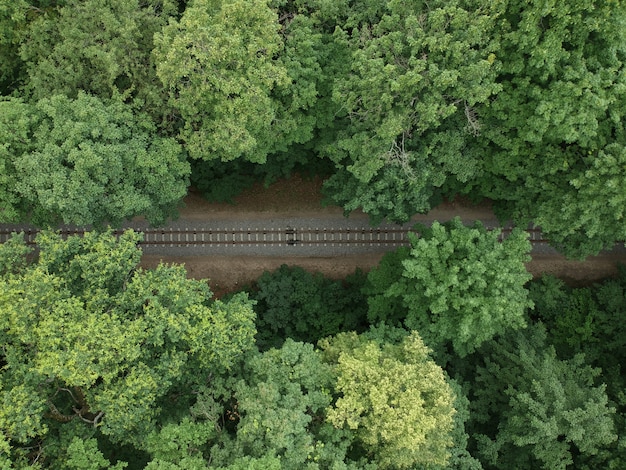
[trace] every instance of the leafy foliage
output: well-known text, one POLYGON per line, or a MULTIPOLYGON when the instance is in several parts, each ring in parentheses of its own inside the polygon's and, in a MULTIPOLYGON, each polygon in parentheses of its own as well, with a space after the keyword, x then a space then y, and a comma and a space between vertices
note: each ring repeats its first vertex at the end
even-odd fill
POLYGON ((604 384, 597 387, 595 381, 601 371, 587 365, 582 354, 567 360, 559 360, 552 346, 546 345, 546 331, 540 324, 515 333, 506 335, 480 350, 485 364, 477 368, 473 394, 472 408, 475 412, 474 420, 483 424, 474 435, 484 459, 498 468, 508 468, 512 465, 526 468, 564 469, 573 463, 573 454, 592 455, 615 440, 612 415, 616 411, 609 406, 604 384))
POLYGON ((167 424, 157 431, 153 431, 146 439, 146 447, 152 458, 146 469, 175 468, 204 469, 208 468, 204 456, 201 451, 208 441, 216 435, 214 423, 210 422, 197 422, 186 417, 180 422, 167 424))
POLYGON ((351 72, 336 79, 332 97, 348 114, 349 126, 338 134, 337 142, 328 149, 330 157, 344 168, 327 186, 332 198, 350 210, 361 205, 378 221, 385 217, 404 223, 414 213, 427 211, 433 198, 448 178, 466 182, 478 172, 477 162, 462 153, 467 140, 472 138, 479 125, 474 115, 474 106, 487 101, 500 87, 494 81, 493 61, 489 60, 490 34, 494 17, 487 3, 475 8, 472 2, 436 2, 407 4, 401 1, 388 1, 366 14, 359 14, 365 2, 353 7, 337 40, 348 42, 351 52, 351 72), (350 189, 342 191, 342 183, 347 181, 350 189))
POLYGON ((537 304, 535 315, 547 327, 549 340, 555 347, 560 355, 567 357, 583 352, 589 361, 599 365, 606 371, 613 368, 622 362, 624 349, 622 344, 624 336, 622 319, 626 313, 624 302, 624 282, 625 276, 624 267, 620 267, 620 278, 605 281, 600 285, 575 289, 567 287, 563 281, 547 276, 533 283, 530 291, 537 304), (611 362, 597 363, 606 358, 611 362))
MULTIPOLYGON (((0 221, 108 225, 142 214, 155 225, 173 214, 186 189, 192 157, 192 184, 211 199, 231 200, 240 188, 262 179, 266 184, 293 171, 335 169, 324 185, 327 202, 366 211, 374 223, 386 219, 404 222, 457 192, 493 199, 498 216, 524 226, 534 222, 565 255, 581 258, 624 239, 626 64, 626 9, 621 1, 432 0, 423 3, 398 0, 0 0, 0 221)), ((367 278, 336 282, 287 266, 260 278, 252 293, 213 303, 206 283, 187 280, 182 267, 139 268, 138 235, 128 232, 117 240, 107 233, 63 240, 53 233, 43 233, 33 254, 18 235, 0 247, 0 468, 299 469, 463 468, 626 468, 624 373, 624 277, 577 290, 547 277, 524 288, 529 245, 519 230, 502 243, 480 224, 467 229, 458 221, 421 228, 421 238, 385 257, 367 278), (435 351, 435 364, 422 340, 435 351)))
POLYGON ((624 238, 621 201, 625 192, 620 162, 623 158, 624 137, 623 120, 625 86, 623 70, 626 56, 623 24, 626 19, 626 10, 621 2, 554 2, 532 3, 510 0, 498 4, 500 8, 498 26, 493 33, 499 47, 495 53, 498 66, 497 80, 503 88, 491 104, 480 109, 484 125, 479 145, 484 153, 485 171, 484 178, 479 179, 480 193, 496 200, 503 218, 513 218, 522 225, 532 222, 541 227, 549 238, 570 256, 583 257, 613 245, 615 240, 624 238))
POLYGON ((151 55, 153 47, 153 35, 165 25, 168 18, 176 11, 172 0, 116 0, 112 1, 92 0, 67 0, 57 7, 39 15, 30 25, 20 48, 21 59, 25 62, 28 79, 26 87, 28 95, 37 100, 60 94, 75 99, 81 90, 105 100, 118 97, 126 101, 132 101, 138 108, 151 113, 155 118, 164 117, 166 102, 165 95, 155 73, 155 65, 151 55))
POLYGON ((253 314, 250 303, 244 295, 235 296, 229 303, 216 302, 207 307, 210 292, 204 282, 188 280, 182 267, 160 265, 154 272, 136 268, 140 253, 136 246, 139 236, 127 231, 118 241, 110 234, 87 233, 84 238, 72 237, 65 241, 55 234, 44 233, 38 237, 40 255, 36 263, 22 273, 5 277, 0 294, 2 358, 0 428, 15 447, 27 446, 33 440, 45 440, 48 433, 61 424, 82 421, 117 443, 130 443, 141 448, 142 437, 154 431, 159 414, 171 391, 178 388, 187 389, 214 371, 223 371, 233 366, 243 352, 252 347, 254 331, 253 314))
POLYGON ((28 206, 22 198, 18 187, 20 180, 15 164, 16 156, 32 150, 32 135, 34 124, 34 118, 30 111, 30 107, 19 98, 0 100, 0 221, 7 223, 16 223, 23 219, 28 211, 28 206))
MULTIPOLYGON (((9 195, 5 196, 11 203, 30 208, 33 223, 44 225, 59 221, 81 225, 120 224, 123 220, 142 214, 154 225, 174 214, 179 201, 186 192, 189 167, 183 158, 181 148, 173 139, 156 137, 154 126, 144 115, 134 114, 128 106, 118 102, 105 102, 81 92, 74 101, 60 94, 40 101, 32 107, 15 101, 3 102, 16 117, 17 124, 9 125, 7 132, 17 125, 19 133, 0 150, 6 157, 6 166, 15 168, 15 176, 7 184, 9 195), (16 192, 20 199, 16 201, 16 192)), ((8 208, 5 220, 15 220, 16 209, 8 208)))
POLYGON ((470 228, 463 225, 460 219, 456 218, 444 225, 434 222, 431 228, 421 227, 420 237, 411 234, 411 250, 404 249, 387 257, 380 267, 372 271, 368 277, 371 295, 368 299, 370 321, 402 321, 405 327, 419 331, 429 345, 439 351, 450 342, 455 353, 463 356, 472 352, 484 342, 507 330, 525 326, 525 310, 532 306, 523 285, 531 278, 524 266, 524 262, 529 260, 530 245, 524 232, 515 229, 502 243, 498 241, 500 230, 488 231, 479 222, 470 228))
POLYGON ((231 160, 241 157, 256 163, 264 163, 268 154, 283 142, 275 137, 285 132, 280 116, 279 103, 270 96, 274 88, 287 85, 289 81, 285 68, 275 57, 282 48, 277 17, 264 0, 245 1, 239 0, 198 0, 187 8, 179 21, 172 22, 155 36, 157 67, 157 74, 169 91, 171 104, 177 109, 185 123, 181 136, 185 142, 187 151, 193 158, 231 160))
POLYGON ((8 95, 16 89, 21 82, 23 73, 23 65, 20 59, 18 51, 19 45, 23 38, 25 26, 28 22, 29 4, 24 0, 0 0, 0 95, 8 95))
POLYGON ((359 336, 354 333, 343 333, 320 342, 324 361, 332 365, 337 376, 336 392, 339 397, 327 411, 328 421, 338 428, 353 431, 365 454, 376 462, 379 468, 411 468, 415 465, 445 464, 449 456, 448 450, 452 443, 450 433, 453 427, 454 397, 440 367, 435 364, 417 333, 413 331, 397 344, 381 342, 363 335, 359 336))
MULTIPOLYGON (((565 286, 563 282, 553 278, 545 277, 531 285, 531 294, 536 300, 535 316, 546 325, 549 341, 553 344, 558 354, 563 357, 571 357, 582 353, 591 365, 602 369, 601 380, 606 383, 609 398, 618 411, 615 420, 618 435, 623 436, 626 424, 623 418, 626 407, 626 398, 623 391, 625 386, 623 370, 624 356, 624 324, 623 319, 626 312, 626 306, 624 302, 625 276, 624 267, 620 267, 620 276, 616 279, 609 279, 598 285, 575 289, 565 286)), ((620 468, 626 461, 626 450, 621 439, 596 455, 577 459, 576 464, 581 468, 620 468)))
POLYGON ((238 417, 236 437, 231 438, 225 437, 221 444, 221 449, 213 448, 212 459, 217 464, 233 463, 243 456, 261 458, 269 454, 278 457, 281 469, 316 468, 331 468, 332 463, 343 462, 349 441, 338 444, 321 440, 321 434, 329 432, 328 424, 323 424, 325 408, 333 401, 329 391, 333 385, 333 375, 329 366, 323 363, 311 344, 302 344, 288 338, 280 349, 272 349, 252 357, 247 360, 239 380, 234 386, 238 417))
POLYGON ((366 301, 360 293, 360 286, 363 280, 358 273, 342 282, 329 279, 318 273, 312 274, 299 267, 290 267, 283 265, 273 273, 266 272, 256 282, 256 286, 249 296, 256 301, 255 310, 257 314, 257 344, 262 349, 280 345, 287 338, 314 343, 319 339, 344 331, 364 329, 366 301))

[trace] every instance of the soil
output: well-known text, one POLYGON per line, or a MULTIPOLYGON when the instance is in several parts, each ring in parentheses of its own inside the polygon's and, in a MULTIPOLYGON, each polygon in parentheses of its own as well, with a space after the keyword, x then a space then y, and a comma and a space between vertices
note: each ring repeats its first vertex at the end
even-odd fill
MULTIPOLYGON (((381 254, 364 255, 322 258, 286 257, 222 256, 167 257, 146 255, 142 259, 142 267, 153 268, 161 262, 185 264, 189 278, 207 279, 212 290, 217 297, 240 288, 254 281, 265 271, 275 270, 283 264, 300 266, 312 272, 320 272, 330 277, 338 279, 354 272, 357 268, 366 271, 377 265, 381 258, 381 254)), ((187 220, 192 220, 278 217, 343 215, 343 209, 333 206, 322 207, 321 178, 306 179, 297 175, 287 180, 282 180, 266 188, 259 184, 255 185, 235 199, 234 204, 208 202, 192 189, 184 201, 185 205, 181 210, 180 217, 187 220)), ((550 274, 559 277, 574 285, 588 284, 617 274, 617 263, 626 263, 626 253, 604 254, 589 258, 583 262, 569 260, 559 255, 535 255, 526 268, 535 276, 550 274)), ((465 220, 489 220, 494 218, 488 201, 477 206, 461 199, 450 202, 445 202, 425 216, 416 217, 416 220, 448 220, 458 215, 465 220)), ((350 217, 367 217, 362 212, 350 213, 350 217)))

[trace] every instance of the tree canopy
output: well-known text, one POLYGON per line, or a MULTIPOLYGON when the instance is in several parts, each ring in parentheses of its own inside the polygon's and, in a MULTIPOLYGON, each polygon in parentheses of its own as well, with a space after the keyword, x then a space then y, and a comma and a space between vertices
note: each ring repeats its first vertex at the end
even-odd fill
POLYGON ((447 462, 452 441, 450 434, 453 426, 454 398, 442 370, 429 355, 429 351, 417 333, 413 332, 405 337, 397 345, 389 341, 383 342, 371 335, 357 335, 353 333, 343 333, 320 343, 325 361, 331 363, 338 378, 336 387, 339 397, 328 412, 328 419, 336 428, 352 430, 364 452, 381 468, 411 468, 415 465, 442 465, 447 462))
POLYGON ((385 216, 399 222, 406 222, 412 214, 429 211, 434 194, 440 192, 447 179, 458 179, 463 183, 474 177, 479 168, 471 155, 464 154, 465 140, 479 132, 480 124, 475 114, 476 106, 486 101, 501 88, 494 80, 495 76, 492 41, 490 35, 496 17, 487 3, 478 7, 472 2, 443 1, 408 4, 400 1, 383 2, 369 15, 359 16, 356 4, 336 34, 337 40, 346 42, 351 52, 351 72, 339 77, 333 88, 333 101, 348 115, 349 125, 339 133, 337 140, 329 149, 330 158, 343 167, 329 182, 330 196, 349 210, 362 206, 377 222, 385 216))
POLYGON ((616 440, 612 415, 616 410, 609 405, 604 385, 594 385, 601 370, 591 368, 580 354, 566 360, 557 358, 554 348, 545 344, 546 337, 545 330, 540 324, 516 333, 506 335, 481 350, 485 364, 477 368, 473 405, 477 415, 474 420, 485 423, 481 428, 486 434, 476 431, 474 436, 485 461, 500 468, 512 465, 528 468, 565 469, 573 464, 573 454, 596 454, 600 449, 616 440))
POLYGON ((42 99, 33 105, 13 99, 1 102, 0 133, 7 137, 0 148, 0 155, 7 173, 2 178, 3 222, 15 222, 22 218, 29 218, 39 226, 60 222, 82 225, 118 225, 124 220, 141 214, 154 224, 162 222, 168 217, 175 214, 180 200, 186 192, 189 165, 184 159, 180 145, 172 139, 156 136, 154 124, 144 115, 133 113, 129 106, 117 101, 102 102, 99 98, 80 92, 75 100, 60 94, 42 99))
POLYGON ((282 265, 278 270, 272 273, 267 272, 259 277, 250 293, 250 298, 256 301, 254 309, 257 315, 257 343, 260 348, 265 349, 271 346, 279 346, 287 338, 316 344, 319 339, 345 331, 365 330, 366 301, 360 290, 365 275, 357 273, 343 281, 331 280, 318 273, 313 275, 301 268, 282 265))
MULTIPOLYGON (((499 0, 0 0, 0 222, 93 225, 97 230, 139 215, 156 225, 173 216, 190 183, 208 197, 229 201, 244 186, 307 170, 323 176, 325 201, 349 211, 362 208, 373 221, 405 222, 449 197, 489 198, 501 222, 539 226, 552 245, 570 257, 583 258, 626 238, 626 131, 626 6, 622 0, 499 0)), ((390 253, 366 276, 337 281, 288 266, 262 276, 245 291, 216 301, 205 281, 189 280, 183 266, 140 267, 139 233, 92 232, 65 240, 54 232, 42 231, 33 251, 19 234, 0 246, 0 467, 8 469, 297 470, 626 468, 624 351, 625 275, 576 289, 549 277, 533 280, 524 267, 531 246, 520 229, 507 235, 456 220, 417 228, 408 245, 390 253)))
POLYGON ((179 21, 170 22, 156 38, 157 74, 169 91, 171 103, 185 121, 181 135, 192 158, 231 160, 241 157, 253 162, 264 163, 268 154, 281 142, 276 136, 282 134, 290 123, 283 122, 279 102, 272 97, 272 91, 277 87, 289 85, 289 77, 283 64, 274 57, 282 50, 278 19, 265 0, 244 1, 240 0, 198 0, 186 9, 179 21))
POLYGON ((626 18, 623 2, 597 1, 531 3, 513 0, 501 3, 500 22, 492 34, 500 47, 495 53, 499 64, 497 81, 503 89, 489 106, 481 109, 483 132, 477 143, 484 151, 484 178, 479 179, 480 193, 495 199, 505 217, 512 217, 521 224, 534 223, 560 248, 570 255, 581 257, 611 246, 625 235, 621 200, 625 192, 621 161, 624 147, 623 106, 626 91, 623 72, 626 42, 623 25, 626 18))
POLYGON ((104 100, 117 97, 128 102, 133 102, 138 109, 149 112, 157 119, 162 119, 167 112, 165 95, 156 75, 152 51, 154 47, 153 36, 167 24, 167 19, 177 11, 173 0, 116 0, 112 1, 92 0, 67 0, 59 3, 57 7, 31 13, 34 17, 20 46, 20 58, 24 62, 27 76, 25 87, 27 94, 35 100, 61 94, 74 99, 81 90, 104 100))
MULTIPOLYGON (((140 122, 151 118, 156 136, 177 138, 184 156, 194 160, 192 182, 205 196, 228 201, 242 188, 261 178, 266 182, 302 167, 324 172, 326 201, 350 211, 362 208, 376 224, 385 219, 402 223, 457 195, 491 199, 500 219, 539 226, 552 244, 568 256, 583 258, 626 238, 624 219, 624 133, 626 36, 626 9, 621 1, 542 2, 465 0, 417 2, 386 1, 198 0, 193 1, 1 0, 0 11, 0 92, 30 106, 58 96, 81 102, 83 92, 104 102, 122 101, 140 122)), ((5 220, 23 220, 34 208, 23 207, 13 176, 17 170, 0 155, 4 170, 0 199, 5 220)), ((117 108, 102 112, 128 121, 126 111, 117 108)), ((69 210, 64 219, 80 222, 80 213, 69 210)), ((115 187, 115 198, 127 199, 124 186, 115 187)), ((17 143, 9 136, 0 143, 4 147, 17 143)), ((14 130, 23 133, 29 127, 18 124, 14 130)), ((166 166, 179 182, 180 173, 166 166)))
POLYGON ((460 219, 456 218, 443 225, 436 222, 429 228, 421 226, 419 236, 410 233, 411 249, 402 248, 386 257, 368 276, 369 284, 366 288, 369 306, 368 316, 371 322, 381 321, 398 322, 409 328, 419 331, 428 345, 442 353, 450 343, 455 353, 462 356, 472 352, 484 342, 509 329, 516 329, 525 325, 526 309, 533 306, 523 285, 531 278, 523 263, 529 260, 530 245, 524 232, 515 229, 504 241, 499 242, 500 230, 487 231, 479 222, 472 227, 465 227, 460 219))
MULTIPOLYGON (((213 373, 233 367, 241 353, 253 347, 254 315, 250 303, 244 295, 236 296, 227 303, 209 301, 211 293, 205 283, 186 279, 184 268, 162 265, 152 272, 137 268, 140 252, 135 245, 141 236, 127 231, 117 240, 110 234, 87 233, 84 238, 72 237, 63 241, 59 235, 43 232, 37 240, 40 253, 37 261, 18 272, 4 273, 0 296, 2 351, 0 430, 13 447, 12 454, 17 460, 27 457, 34 443, 59 440, 70 428, 75 436, 101 435, 118 444, 133 444, 141 448, 141 438, 154 430, 162 410, 173 406, 176 393, 203 382, 213 373)), ((68 450, 51 445, 51 459, 58 459, 68 450)), ((16 252, 14 245, 1 245, 0 250, 16 252)))

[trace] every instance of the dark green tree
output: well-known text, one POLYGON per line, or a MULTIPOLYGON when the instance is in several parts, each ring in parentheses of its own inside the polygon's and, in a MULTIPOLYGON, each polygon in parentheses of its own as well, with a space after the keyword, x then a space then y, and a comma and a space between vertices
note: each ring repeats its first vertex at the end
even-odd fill
POLYGON ((0 95, 8 95, 15 91, 22 82, 24 73, 23 64, 19 56, 19 45, 23 38, 26 26, 34 13, 44 11, 30 4, 25 0, 0 0, 0 95))
POLYGON ((616 440, 613 421, 614 408, 609 406, 604 384, 598 386, 597 381, 600 371, 589 366, 581 354, 566 360, 559 359, 553 347, 546 342, 545 328, 541 325, 533 325, 526 329, 504 335, 496 341, 488 343, 479 352, 481 366, 477 367, 472 392, 472 417, 475 427, 472 434, 477 443, 478 451, 487 468, 541 468, 553 470, 570 468, 575 455, 593 455, 616 440))
MULTIPOLYGON (((561 280, 546 276, 531 284, 531 295, 536 305, 534 316, 545 324, 549 341, 553 344, 559 356, 567 358, 583 353, 589 365, 600 368, 602 373, 599 379, 606 384, 611 405, 616 407, 615 424, 618 435, 622 436, 626 427, 624 412, 626 408, 626 398, 623 391, 626 385, 623 371, 625 344, 624 318, 626 314, 625 287, 626 274, 622 266, 619 275, 616 279, 609 279, 599 284, 582 288, 567 287, 561 280)), ((586 455, 575 458, 576 468, 620 468, 626 461, 626 450, 620 440, 593 456, 586 455)))
POLYGON ((22 198, 19 188, 20 177, 16 168, 16 157, 24 154, 33 149, 32 132, 35 125, 35 120, 30 107, 18 98, 0 100, 0 221, 7 223, 16 223, 25 218, 29 210, 28 203, 22 198))
POLYGON ((264 273, 257 281, 250 293, 250 298, 256 301, 255 310, 257 314, 257 344, 262 350, 274 346, 280 346, 286 338, 313 343, 322 338, 343 331, 363 330, 366 325, 366 300, 360 292, 360 288, 364 281, 363 276, 358 272, 343 281, 332 280, 318 273, 312 274, 299 267, 290 267, 283 264, 277 271, 264 273))

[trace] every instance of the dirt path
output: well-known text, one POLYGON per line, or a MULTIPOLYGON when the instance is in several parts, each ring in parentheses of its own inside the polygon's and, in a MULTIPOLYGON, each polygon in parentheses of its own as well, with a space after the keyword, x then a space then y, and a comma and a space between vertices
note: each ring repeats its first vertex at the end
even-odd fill
MULTIPOLYGON (((171 257, 145 255, 142 259, 142 265, 147 268, 156 266, 160 262, 185 264, 189 278, 208 279, 211 288, 218 296, 256 280, 264 271, 277 269, 282 264, 298 265, 310 271, 317 271, 334 278, 343 278, 358 268, 367 271, 379 263, 382 254, 339 256, 330 258, 215 256, 171 257)), ((320 217, 343 214, 342 209, 337 207, 322 207, 320 190, 322 182, 319 178, 306 180, 297 176, 287 180, 282 180, 267 188, 257 185, 237 198, 236 205, 209 203, 193 192, 185 199, 186 206, 181 211, 181 219, 190 220, 222 219, 288 217, 320 217)), ((547 273, 563 278, 575 284, 586 283, 615 275, 617 263, 626 263, 626 254, 592 257, 583 262, 570 261, 559 255, 536 255, 526 268, 535 276, 547 273)), ((448 220, 458 215, 465 220, 489 220, 495 218, 488 204, 474 207, 461 201, 443 204, 425 216, 416 217, 416 220, 448 220)), ((363 213, 355 212, 350 217, 367 218, 363 213)))

